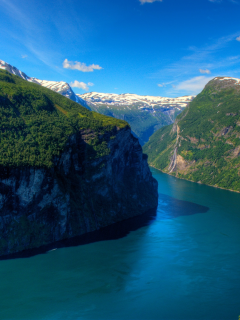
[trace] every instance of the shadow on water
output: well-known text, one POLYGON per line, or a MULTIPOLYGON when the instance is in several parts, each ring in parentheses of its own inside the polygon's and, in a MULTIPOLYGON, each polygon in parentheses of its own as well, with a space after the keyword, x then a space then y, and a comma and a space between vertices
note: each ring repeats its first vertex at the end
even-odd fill
POLYGON ((66 247, 70 247, 88 244, 101 241, 116 240, 127 236, 131 231, 135 231, 152 223, 157 219, 160 220, 173 219, 180 216, 184 216, 207 212, 210 208, 190 202, 176 199, 170 196, 163 194, 159 194, 158 207, 157 209, 153 209, 141 215, 125 220, 86 234, 69 239, 64 240, 34 249, 26 250, 22 252, 1 257, 0 260, 31 257, 38 254, 43 254, 55 249, 66 247))
POLYGON ((158 204, 157 215, 158 220, 174 219, 180 216, 187 216, 202 213, 206 213, 209 209, 208 207, 197 204, 187 201, 179 200, 170 196, 163 194, 159 194, 158 204))
POLYGON ((122 221, 116 223, 96 231, 91 232, 83 235, 68 239, 56 242, 52 244, 43 246, 39 248, 27 250, 17 253, 1 257, 0 256, 0 260, 12 259, 19 258, 26 258, 34 256, 34 255, 47 253, 48 251, 65 247, 70 247, 89 244, 95 242, 111 240, 116 240, 124 237, 128 235, 131 231, 135 231, 141 228, 149 225, 156 220, 157 209, 153 209, 141 215, 122 221))

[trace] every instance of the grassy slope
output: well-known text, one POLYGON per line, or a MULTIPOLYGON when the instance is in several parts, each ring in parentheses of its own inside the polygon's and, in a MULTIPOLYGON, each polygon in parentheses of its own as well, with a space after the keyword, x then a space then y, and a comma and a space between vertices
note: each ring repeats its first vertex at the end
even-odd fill
MULTIPOLYGON (((133 132, 139 140, 142 145, 147 142, 150 136, 158 129, 171 123, 170 117, 166 115, 161 112, 161 108, 155 108, 155 113, 150 112, 145 110, 139 109, 137 105, 125 106, 111 106, 103 104, 97 107, 92 105, 90 108, 102 114, 110 116, 127 121, 130 125, 133 132)), ((179 112, 176 111, 175 118, 179 112)))
POLYGON ((69 136, 82 129, 91 129, 96 132, 96 137, 89 142, 95 150, 97 156, 105 155, 108 151, 106 143, 98 138, 98 134, 102 134, 107 131, 111 131, 115 125, 120 128, 129 125, 124 121, 118 120, 110 117, 106 117, 90 111, 76 103, 48 89, 26 81, 17 76, 11 74, 4 70, 0 70, 0 165, 7 166, 27 166, 52 167, 52 158, 60 153, 63 149, 67 141, 69 136))
MULTIPOLYGON (((177 153, 181 156, 185 164, 185 168, 177 167, 175 174, 179 177, 197 182, 233 190, 240 191, 240 153, 240 90, 239 86, 221 86, 220 81, 212 80, 205 88, 191 103, 187 110, 182 113, 177 119, 179 130, 179 140, 177 153)), ((157 132, 144 147, 144 151, 149 155, 149 163, 166 172, 170 161, 170 157, 173 153, 174 147, 173 143, 168 152, 168 160, 164 162, 163 159, 164 153, 159 153, 156 148, 151 154, 154 145, 164 149, 164 144, 169 137, 163 137, 162 132, 157 132)))

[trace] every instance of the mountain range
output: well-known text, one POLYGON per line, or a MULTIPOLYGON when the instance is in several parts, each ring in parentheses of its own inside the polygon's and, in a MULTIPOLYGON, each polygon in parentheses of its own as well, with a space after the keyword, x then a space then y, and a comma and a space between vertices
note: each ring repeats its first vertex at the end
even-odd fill
POLYGON ((183 111, 194 98, 196 96, 187 96, 175 98, 170 98, 154 96, 142 96, 134 94, 109 94, 93 92, 87 93, 78 96, 85 100, 90 108, 90 109, 102 114, 103 114, 127 121, 131 126, 132 131, 139 140, 142 145, 147 142, 150 136, 160 127, 173 123, 177 115, 183 111))
POLYGON ((149 164, 165 172, 178 177, 196 182, 236 191, 240 191, 240 79, 228 77, 216 77, 207 84, 204 89, 176 119, 174 124, 161 128, 152 135, 143 149, 148 155, 149 164))
POLYGON ((56 82, 58 81, 52 81, 42 80, 32 77, 30 77, 20 70, 2 60, 0 60, 0 68, 20 77, 25 80, 38 84, 42 86, 50 89, 80 104, 89 109, 87 105, 83 99, 75 94, 72 89, 70 85, 66 82, 62 81, 56 82))
POLYGON ((80 104, 86 108, 93 111, 127 121, 130 125, 133 133, 139 140, 142 145, 147 142, 150 136, 160 127, 173 123, 177 115, 183 111, 186 107, 194 98, 194 96, 187 96, 175 98, 169 98, 153 96, 142 96, 134 94, 116 94, 98 93, 94 92, 82 94, 75 94, 69 84, 63 81, 57 82, 54 81, 40 80, 36 78, 27 76, 25 73, 5 62, 0 59, 0 69, 6 70, 11 73, 19 76, 23 79, 40 85, 50 89, 80 104))

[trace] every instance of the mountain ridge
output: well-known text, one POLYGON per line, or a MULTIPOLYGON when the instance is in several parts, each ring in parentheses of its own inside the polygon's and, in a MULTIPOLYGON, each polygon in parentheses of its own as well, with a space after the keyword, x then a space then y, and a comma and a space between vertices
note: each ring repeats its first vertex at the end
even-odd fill
POLYGON ((171 175, 188 180, 234 191, 240 191, 240 79, 229 77, 216 77, 209 82, 202 91, 176 119, 174 124, 169 126, 164 127, 157 131, 150 137, 149 142, 144 145, 143 149, 148 155, 149 164, 171 175))
POLYGON ((132 133, 137 137, 142 145, 147 142, 150 136, 159 128, 165 125, 173 123, 177 115, 183 111, 186 107, 194 98, 194 96, 187 96, 172 98, 153 96, 142 96, 128 93, 117 95, 119 94, 112 94, 92 92, 83 94, 75 94, 70 85, 63 81, 56 82, 54 81, 41 80, 33 77, 30 77, 20 70, 1 60, 0 61, 0 68, 20 77, 25 80, 38 84, 54 91, 78 103, 88 109, 108 116, 127 121, 130 125, 132 129, 132 133))
POLYGON ((109 93, 90 92, 83 94, 76 94, 80 97, 87 101, 88 103, 97 105, 103 103, 110 105, 123 105, 134 104, 134 103, 138 104, 142 104, 142 106, 147 106, 152 107, 161 105, 167 107, 178 107, 185 108, 188 104, 188 103, 192 101, 195 96, 192 95, 173 98, 157 96, 140 95, 128 93, 119 94, 109 93))
POLYGON ((67 82, 61 81, 54 81, 42 80, 32 77, 30 77, 20 70, 2 60, 0 60, 0 68, 20 77, 25 80, 31 82, 38 84, 42 86, 50 89, 72 100, 73 101, 78 103, 89 109, 87 105, 84 100, 77 96, 73 91, 71 87, 67 82))
POLYGON ((147 142, 150 136, 159 128, 165 125, 173 123, 177 115, 182 112, 193 99, 196 96, 187 96, 175 98, 171 98, 152 96, 142 96, 134 94, 109 94, 93 92, 77 95, 85 100, 91 109, 99 113, 127 121, 131 126, 132 131, 135 136, 139 138, 141 145, 147 142))

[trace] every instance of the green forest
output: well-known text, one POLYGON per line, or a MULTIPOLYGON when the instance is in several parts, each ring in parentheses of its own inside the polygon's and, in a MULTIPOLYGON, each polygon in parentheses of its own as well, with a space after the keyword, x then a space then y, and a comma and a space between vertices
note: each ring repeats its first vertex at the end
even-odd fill
POLYGON ((37 84, 29 82, 4 70, 0 70, 0 166, 27 166, 50 167, 53 165, 53 157, 60 155, 70 135, 74 134, 81 130, 91 129, 95 133, 95 137, 88 142, 94 148, 96 157, 104 155, 108 153, 107 143, 101 137, 107 132, 111 132, 114 127, 123 128, 128 126, 127 122, 110 117, 104 116, 88 110, 80 105, 61 95, 37 84))
POLYGON ((177 148, 177 153, 184 160, 185 168, 176 167, 176 170, 172 173, 178 177, 189 180, 228 189, 240 191, 240 86, 233 83, 227 83, 221 80, 215 79, 208 83, 205 88, 176 119, 175 126, 179 126, 179 138, 177 143, 177 134, 175 129, 175 134, 171 133, 172 126, 168 126, 158 130, 144 147, 144 152, 148 154, 149 158, 149 164, 163 171, 168 172, 168 169, 174 149, 177 148))

